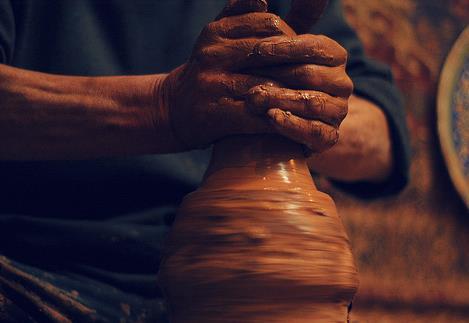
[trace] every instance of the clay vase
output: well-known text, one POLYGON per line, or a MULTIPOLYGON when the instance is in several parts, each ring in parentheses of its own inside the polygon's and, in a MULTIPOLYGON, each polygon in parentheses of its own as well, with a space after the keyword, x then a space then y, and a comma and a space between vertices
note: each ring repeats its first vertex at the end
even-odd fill
POLYGON ((251 323, 279 322, 283 323, 306 322, 346 322, 348 318, 348 306, 357 290, 358 276, 347 237, 333 201, 329 196, 317 190, 309 172, 301 147, 285 139, 271 135, 247 138, 235 137, 226 139, 216 145, 202 186, 184 199, 166 244, 159 275, 160 284, 167 298, 172 323, 251 323))

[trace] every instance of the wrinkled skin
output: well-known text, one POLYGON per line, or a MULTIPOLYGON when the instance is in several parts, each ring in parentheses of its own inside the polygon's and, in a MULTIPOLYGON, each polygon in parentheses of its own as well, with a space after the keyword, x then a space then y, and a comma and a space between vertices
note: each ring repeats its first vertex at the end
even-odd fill
POLYGON ((165 99, 164 106, 170 119, 174 135, 187 149, 205 147, 224 136, 236 134, 278 133, 306 146, 312 151, 319 152, 328 149, 338 141, 340 124, 347 114, 348 99, 352 92, 353 85, 345 70, 347 53, 337 42, 324 36, 298 33, 305 32, 318 18, 327 1, 294 0, 286 21, 277 16, 267 12, 267 3, 263 0, 231 0, 216 20, 205 27, 196 43, 190 60, 169 74, 163 83, 162 89, 165 99))

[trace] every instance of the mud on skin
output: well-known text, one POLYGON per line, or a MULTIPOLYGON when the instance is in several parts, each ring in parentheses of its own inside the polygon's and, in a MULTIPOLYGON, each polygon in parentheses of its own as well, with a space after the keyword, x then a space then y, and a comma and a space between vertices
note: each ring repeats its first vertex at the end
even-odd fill
POLYGON ((168 79, 173 100, 192 117, 184 120, 174 109, 169 111, 176 129, 182 129, 176 135, 188 146, 202 146, 223 137, 215 146, 213 156, 202 187, 185 198, 166 244, 163 263, 160 268, 159 279, 169 303, 172 323, 193 322, 225 323, 294 322, 345 322, 348 318, 348 307, 357 289, 358 278, 348 240, 332 199, 317 190, 312 180, 300 145, 292 143, 290 139, 315 151, 327 149, 337 142, 339 126, 347 112, 347 101, 352 91, 352 84, 345 72, 346 51, 334 41, 323 36, 297 35, 293 28, 302 33, 319 17, 326 1, 294 1, 287 22, 266 12, 266 1, 232 0, 215 21, 206 27, 199 38, 190 61, 168 79), (194 125, 208 130, 203 136, 193 137, 191 130, 194 125), (210 107, 208 120, 203 107, 210 107))
POLYGON ((285 20, 267 11, 267 2, 260 0, 232 0, 217 18, 203 29, 196 43, 190 60, 168 75, 162 85, 164 108, 172 126, 172 131, 184 147, 189 149, 205 147, 218 140, 229 135, 271 133, 280 134, 304 145, 315 152, 325 151, 338 141, 340 124, 347 114, 349 98, 352 92, 353 85, 345 70, 347 53, 337 42, 324 36, 307 34, 298 35, 293 28, 302 33, 317 20, 327 1, 292 1, 292 8, 285 20))

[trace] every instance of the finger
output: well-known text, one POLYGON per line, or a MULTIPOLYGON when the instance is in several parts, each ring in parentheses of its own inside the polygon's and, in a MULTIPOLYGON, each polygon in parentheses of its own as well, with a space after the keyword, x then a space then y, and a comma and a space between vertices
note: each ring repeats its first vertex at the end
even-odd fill
POLYGON ((290 112, 299 117, 312 120, 318 120, 336 127, 338 127, 347 114, 348 104, 346 99, 334 97, 322 92, 314 91, 302 91, 265 85, 259 85, 249 90, 246 99, 249 109, 256 114, 264 114, 273 107, 277 107, 290 112))
POLYGON ((249 113, 246 104, 243 100, 238 100, 228 97, 223 97, 209 107, 211 110, 209 114, 211 121, 210 123, 219 128, 218 133, 225 135, 248 134, 265 133, 274 133, 274 128, 268 118, 255 115, 249 113))
POLYGON ((232 17, 228 17, 209 23, 203 30, 201 34, 201 39, 214 42, 221 38, 235 39, 244 38, 262 38, 274 36, 285 35, 293 36, 295 33, 280 17, 270 13, 260 13, 256 12, 232 17))
POLYGON ((251 88, 262 85, 270 87, 282 85, 280 83, 267 78, 242 74, 236 74, 216 72, 205 72, 198 75, 199 88, 206 93, 215 94, 218 96, 223 96, 237 98, 244 98, 251 88))
POLYGON ((299 34, 307 33, 320 17, 328 3, 328 0, 292 0, 290 10, 285 19, 288 24, 299 34))
POLYGON ((293 37, 289 36, 276 36, 264 39, 257 43, 253 51, 253 62, 258 61, 264 65, 269 64, 302 63, 312 63, 330 66, 337 66, 345 64, 347 59, 347 51, 335 41, 326 36, 306 34, 293 37))
POLYGON ((208 45, 199 42, 192 55, 191 59, 195 60, 200 64, 205 67, 216 70, 231 70, 229 71, 239 70, 244 66, 250 66, 245 62, 250 60, 249 56, 252 52, 258 39, 254 38, 244 38, 246 39, 234 40, 228 40, 221 43, 216 43, 208 45))
POLYGON ((258 116, 248 113, 244 100, 238 100, 228 97, 222 97, 217 100, 214 100, 205 107, 204 113, 199 113, 192 116, 190 121, 196 124, 203 124, 207 128, 195 133, 191 133, 185 132, 179 135, 182 142, 191 142, 196 147, 201 148, 205 148, 207 143, 212 143, 214 139, 220 139, 226 136, 244 134, 269 133, 274 133, 274 128, 267 118, 258 116))
POLYGON ((314 152, 321 152, 331 147, 337 143, 339 136, 338 129, 322 122, 313 120, 306 120, 298 117, 290 113, 277 108, 268 110, 267 112, 275 129, 278 133, 306 146, 314 152))
POLYGON ((285 84, 286 87, 294 89, 314 90, 324 92, 330 95, 339 97, 348 98, 351 94, 353 90, 353 83, 346 73, 345 68, 341 66, 332 67, 312 64, 303 64, 299 65, 277 66, 267 68, 251 70, 248 72, 268 78, 274 79, 279 82, 285 84))
POLYGON ((268 5, 266 0, 229 0, 227 4, 222 11, 216 18, 215 21, 225 17, 232 16, 240 15, 252 12, 267 12, 268 5))
POLYGON ((221 44, 217 43, 207 46, 200 46, 194 53, 194 57, 203 64, 212 68, 234 70, 239 70, 250 68, 281 65, 282 64, 316 64, 330 66, 339 66, 345 64, 347 57, 347 52, 336 42, 328 37, 315 35, 302 35, 293 37, 287 36, 277 36, 266 38, 262 40, 254 38, 248 38, 232 40, 228 40, 221 44))

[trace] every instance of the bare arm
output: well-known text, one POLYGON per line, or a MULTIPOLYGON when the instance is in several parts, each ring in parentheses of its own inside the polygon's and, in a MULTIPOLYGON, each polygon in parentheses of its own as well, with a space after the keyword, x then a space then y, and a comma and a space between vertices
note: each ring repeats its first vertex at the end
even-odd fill
POLYGON ((155 98, 155 93, 164 75, 121 77, 78 77, 53 75, 28 71, 0 64, 0 160, 77 159, 148 153, 159 153, 175 151, 178 147, 169 130, 168 122, 163 109, 159 109, 159 102, 155 98))
MULTIPOLYGON (((0 65, 0 159, 77 159, 148 153, 164 153, 204 147, 227 135, 274 132, 281 134, 318 152, 327 149, 337 142, 339 126, 347 111, 347 101, 352 91, 351 82, 345 71, 346 51, 336 42, 326 37, 317 35, 298 35, 278 17, 268 13, 265 0, 258 3, 245 1, 243 11, 252 13, 239 16, 229 16, 209 24, 199 37, 190 60, 167 75, 120 77, 76 77, 51 75, 27 71, 0 65), (261 69, 266 68, 260 77, 244 74, 246 70, 261 69), (289 107, 287 112, 276 107, 289 107)), ((309 6, 311 2, 297 1, 309 6)), ((346 132, 343 137, 353 137, 346 132)))
POLYGON ((393 166, 392 145, 387 121, 385 116, 381 109, 371 102, 356 96, 352 96, 349 101, 349 111, 347 116, 342 123, 340 127, 340 135, 338 143, 331 149, 320 154, 313 154, 309 160, 309 165, 312 171, 316 172, 334 179, 347 182, 360 181, 378 182, 386 179, 390 174, 393 166))
POLYGON ((345 72, 346 51, 335 42, 325 37, 309 35, 298 36, 277 16, 267 13, 266 2, 241 1, 243 15, 224 17, 207 25, 196 42, 191 58, 184 64, 166 75, 107 77, 77 77, 43 74, 0 65, 0 159, 78 159, 149 153, 165 153, 204 147, 225 136, 238 134, 279 133, 306 145, 315 151, 322 151, 336 143, 338 126, 345 116, 348 96, 351 92, 351 83, 345 72), (291 80, 297 71, 288 72, 280 67, 286 64, 309 64, 305 75, 316 71, 325 77, 309 79, 305 93, 288 88, 279 89, 269 76, 249 75, 242 72, 254 68, 277 66, 284 79, 291 80), (286 106, 298 112, 298 116, 274 108, 265 102, 275 103, 274 107, 286 106), (332 108, 326 111, 320 108, 324 104, 332 108), (305 112, 301 105, 306 105, 309 109, 305 112))

